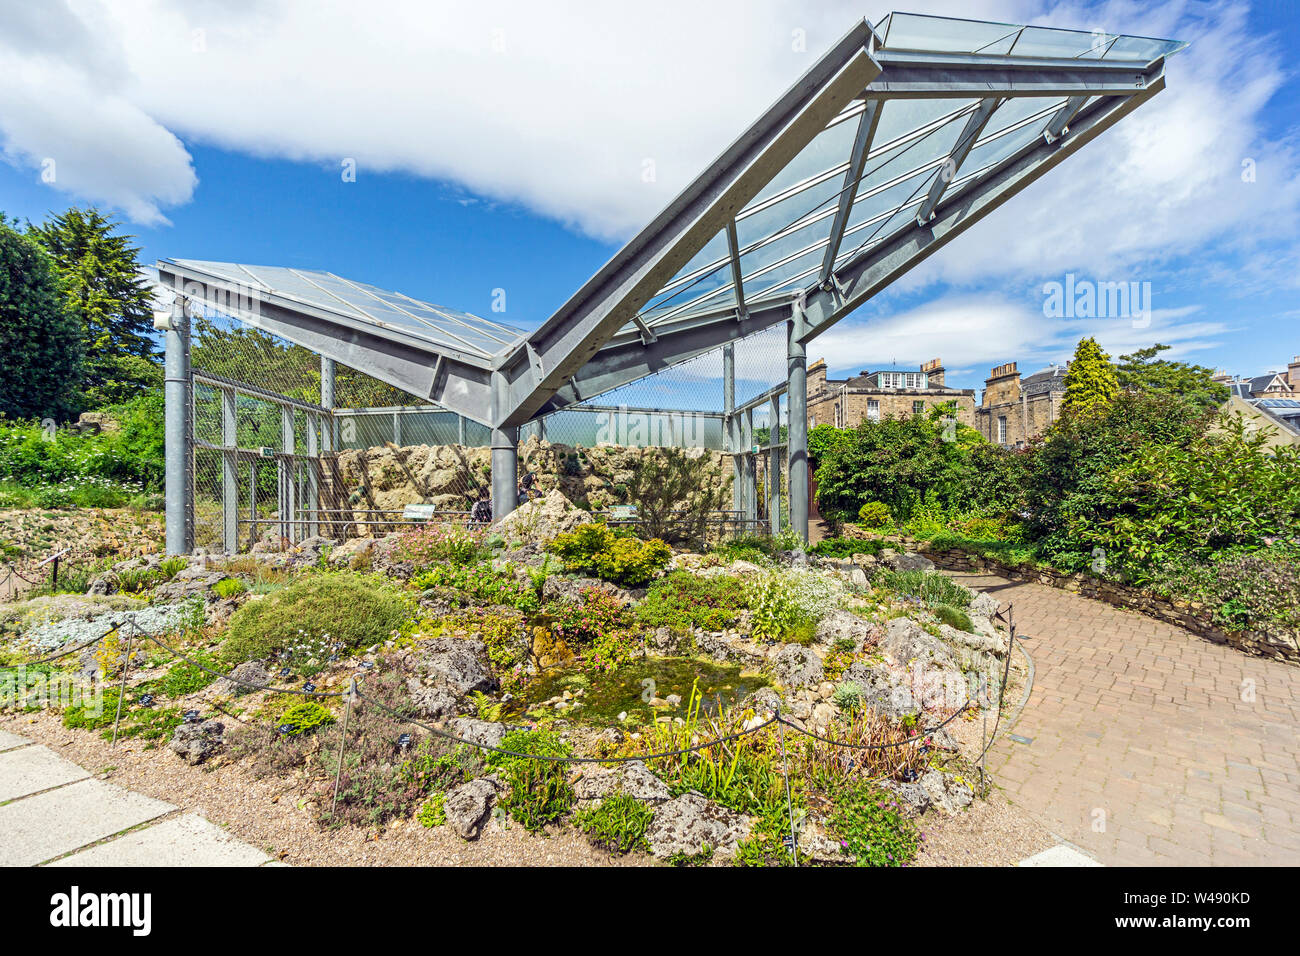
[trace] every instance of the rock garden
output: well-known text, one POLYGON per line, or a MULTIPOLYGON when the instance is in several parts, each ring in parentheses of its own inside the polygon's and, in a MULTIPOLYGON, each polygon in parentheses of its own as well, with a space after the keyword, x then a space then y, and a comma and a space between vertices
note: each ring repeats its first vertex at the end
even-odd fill
POLYGON ((979 759, 992 735, 1016 709, 1023 672, 993 598, 955 585, 922 557, 864 541, 830 540, 806 552, 789 541, 753 537, 694 551, 608 527, 554 490, 486 530, 433 523, 378 538, 310 539, 285 551, 265 543, 250 555, 139 556, 107 568, 85 583, 86 593, 51 595, 0 605, 0 679, 9 711, 59 720, 69 733, 116 740, 190 775, 235 766, 252 781, 274 781, 322 835, 345 830, 380 836, 395 826, 441 829, 466 842, 503 830, 586 841, 613 860, 682 865, 907 865, 936 821, 966 814, 990 789, 979 759))

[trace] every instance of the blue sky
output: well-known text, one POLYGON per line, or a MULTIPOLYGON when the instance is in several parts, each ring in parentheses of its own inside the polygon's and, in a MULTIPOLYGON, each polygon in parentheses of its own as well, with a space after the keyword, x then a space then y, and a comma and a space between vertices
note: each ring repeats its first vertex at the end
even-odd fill
MULTIPOLYGON (((54 0, 0 9, 0 212, 37 220, 72 203, 96 203, 114 212, 139 239, 145 262, 164 256, 320 268, 527 328, 544 320, 858 16, 889 12, 850 3, 662 3, 657 17, 604 4, 547 13, 529 4, 315 4, 300 0, 203 0, 169 5, 144 0, 54 0), (506 314, 491 313, 494 289, 506 290, 506 314), (340 175, 348 158, 356 161, 355 183, 340 175)), ((901 9, 1190 39, 1190 50, 1170 60, 1168 91, 809 347, 811 357, 826 354, 834 374, 944 357, 951 383, 979 388, 991 365, 1017 360, 1026 372, 1067 357, 1079 334, 1094 334, 1115 353, 1162 340, 1187 359, 1249 375, 1281 365, 1300 351, 1300 141, 1297 14, 1292 2, 1148 4, 972 0, 901 4, 901 9), (1149 283, 1152 314, 1145 328, 1126 319, 1074 320, 1043 315, 1044 286, 1077 280, 1149 283)))

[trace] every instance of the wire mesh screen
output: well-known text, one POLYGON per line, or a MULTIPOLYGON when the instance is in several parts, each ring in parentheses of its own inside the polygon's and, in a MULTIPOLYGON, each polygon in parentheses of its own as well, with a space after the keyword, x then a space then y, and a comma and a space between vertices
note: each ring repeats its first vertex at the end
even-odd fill
MULTIPOLYGON (((322 407, 322 363, 318 354, 220 314, 194 316, 191 341, 194 505, 192 517, 195 545, 210 550, 244 551, 259 543, 279 547, 318 534, 333 538, 376 533, 427 519, 463 520, 491 491, 490 431, 483 425, 339 364, 333 368, 334 408, 322 407)), ((787 512, 784 401, 778 393, 787 375, 783 326, 752 336, 716 350, 520 428, 521 497, 558 490, 580 506, 596 512, 631 503, 628 488, 648 454, 665 447, 686 448, 708 456, 719 487, 727 490, 724 507, 730 533, 778 531, 787 512), (729 396, 724 384, 724 369, 731 366, 734 383, 729 396)))

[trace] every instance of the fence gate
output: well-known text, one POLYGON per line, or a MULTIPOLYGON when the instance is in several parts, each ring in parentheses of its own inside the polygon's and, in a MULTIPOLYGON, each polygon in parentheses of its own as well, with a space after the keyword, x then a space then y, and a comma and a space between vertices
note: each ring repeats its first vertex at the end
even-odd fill
POLYGON ((338 493, 342 483, 338 470, 335 419, 330 409, 195 368, 192 377, 192 521, 194 546, 233 554, 251 549, 256 542, 268 537, 281 545, 297 543, 317 534, 334 535, 345 516, 346 500, 338 493))

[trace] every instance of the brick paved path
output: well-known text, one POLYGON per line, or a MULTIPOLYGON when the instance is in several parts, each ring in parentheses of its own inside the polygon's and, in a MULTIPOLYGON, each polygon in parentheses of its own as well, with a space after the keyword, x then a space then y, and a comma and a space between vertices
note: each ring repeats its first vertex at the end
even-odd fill
POLYGON ((1300 668, 1244 655, 1164 623, 1043 585, 1016 583, 988 575, 952 574, 963 583, 1014 603, 1016 625, 1036 666, 1034 689, 1013 733, 1033 740, 1027 745, 1003 737, 989 755, 989 769, 1012 801, 1022 806, 1062 838, 1080 846, 1106 865, 1300 865, 1300 668))

